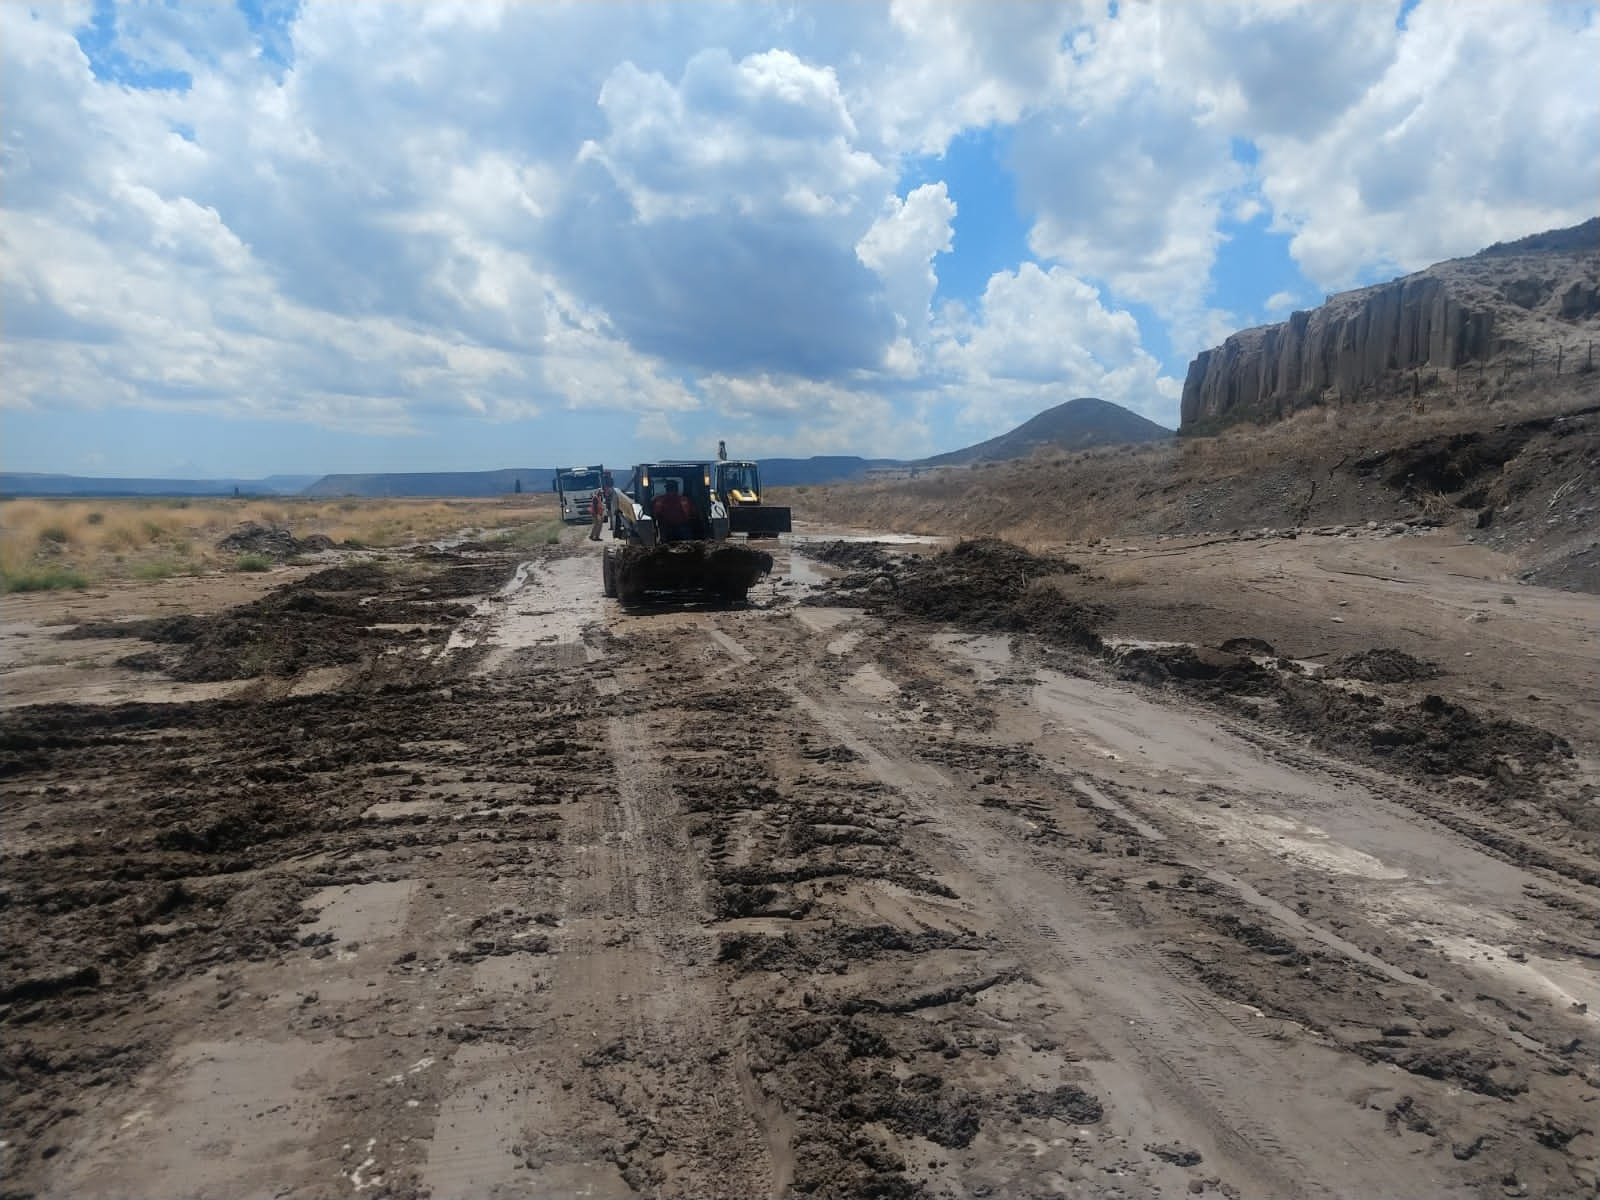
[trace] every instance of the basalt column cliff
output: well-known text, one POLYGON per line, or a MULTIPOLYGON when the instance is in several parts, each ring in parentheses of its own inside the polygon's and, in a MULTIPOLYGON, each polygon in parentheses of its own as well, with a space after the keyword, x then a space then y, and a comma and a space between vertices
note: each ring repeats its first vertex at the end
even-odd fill
POLYGON ((1334 296, 1316 310, 1294 313, 1287 322, 1241 331, 1191 362, 1184 388, 1181 413, 1183 431, 1197 431, 1241 420, 1273 420, 1309 404, 1355 398, 1412 369, 1442 371, 1507 355, 1555 356, 1559 347, 1568 354, 1600 333, 1600 221, 1599 217, 1579 226, 1492 247, 1470 258, 1449 261, 1395 281, 1334 296))

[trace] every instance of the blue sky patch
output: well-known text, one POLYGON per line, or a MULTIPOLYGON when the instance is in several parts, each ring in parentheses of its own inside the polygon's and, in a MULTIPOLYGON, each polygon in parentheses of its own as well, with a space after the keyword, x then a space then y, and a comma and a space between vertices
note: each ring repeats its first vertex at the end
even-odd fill
POLYGON ((967 131, 953 139, 942 156, 923 156, 911 161, 903 174, 901 191, 906 192, 925 183, 943 180, 958 210, 952 224, 952 251, 936 260, 938 284, 934 306, 953 300, 971 305, 981 297, 991 276, 1000 271, 1015 271, 1020 263, 1032 260, 1027 241, 1028 224, 1019 210, 1013 176, 1005 166, 1010 144, 1009 132, 991 127, 967 131))
POLYGON ((76 39, 88 60, 92 71, 97 79, 137 89, 188 91, 192 86, 192 77, 186 72, 135 61, 126 54, 118 39, 116 5, 110 0, 96 0, 89 25, 79 31, 76 39))

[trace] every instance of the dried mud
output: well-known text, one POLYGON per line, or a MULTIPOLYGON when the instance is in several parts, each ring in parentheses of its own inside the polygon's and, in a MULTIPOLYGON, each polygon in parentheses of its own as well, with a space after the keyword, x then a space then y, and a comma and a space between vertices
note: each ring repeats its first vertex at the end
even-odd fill
POLYGON ((216 614, 83 623, 64 633, 67 638, 137 638, 163 648, 125 656, 120 664, 138 670, 160 671, 179 681, 192 682, 291 676, 311 668, 371 663, 388 654, 425 644, 468 615, 471 609, 450 601, 486 591, 509 577, 514 563, 503 555, 491 562, 412 571, 413 579, 396 579, 383 563, 371 562, 329 568, 276 590, 260 600, 216 614))
POLYGON ((122 1195, 715 1196, 1573 1195, 1593 1176, 1594 1030, 1568 997, 1465 955, 1448 939, 1492 938, 1531 970, 1590 954, 1597 893, 1577 871, 1572 833, 1501 824, 1498 850, 1459 790, 1489 807, 1545 812, 1536 782, 1564 777, 1560 739, 1397 683, 1315 679, 1267 646, 1114 648, 1098 640, 1109 619, 1070 564, 989 542, 922 559, 847 554, 856 575, 830 592, 868 615, 813 608, 625 611, 599 600, 598 559, 579 543, 523 564, 478 552, 419 553, 398 564, 341 566, 219 615, 83 627, 72 637, 145 636, 170 674, 247 658, 260 678, 321 689, 252 689, 225 701, 24 705, 0 717, 0 1013, 6 1195, 122 1195), (1293 822, 1266 810, 1298 788, 1315 798, 1293 822), (1122 704, 1129 731, 1086 715, 1122 704))

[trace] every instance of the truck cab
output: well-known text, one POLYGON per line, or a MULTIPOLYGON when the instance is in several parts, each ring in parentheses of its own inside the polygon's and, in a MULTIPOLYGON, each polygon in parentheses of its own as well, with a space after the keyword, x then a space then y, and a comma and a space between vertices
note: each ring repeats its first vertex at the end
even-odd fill
POLYGON ((593 495, 603 487, 605 471, 601 464, 590 466, 580 466, 557 470, 552 481, 552 489, 557 495, 561 519, 569 523, 582 523, 590 520, 590 506, 593 495))

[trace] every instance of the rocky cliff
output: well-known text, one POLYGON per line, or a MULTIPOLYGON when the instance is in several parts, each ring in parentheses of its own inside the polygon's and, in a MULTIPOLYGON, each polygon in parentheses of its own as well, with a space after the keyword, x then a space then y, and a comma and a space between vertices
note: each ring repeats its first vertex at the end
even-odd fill
POLYGON ((1452 260, 1398 280, 1334 296, 1316 310, 1294 313, 1287 322, 1243 331, 1194 359, 1186 378, 1181 407, 1182 432, 1192 432, 1241 420, 1273 420, 1306 405, 1382 392, 1398 373, 1418 369, 1444 370, 1526 352, 1554 354, 1558 345, 1570 351, 1600 333, 1600 217, 1578 226, 1496 246, 1470 258, 1452 260))

